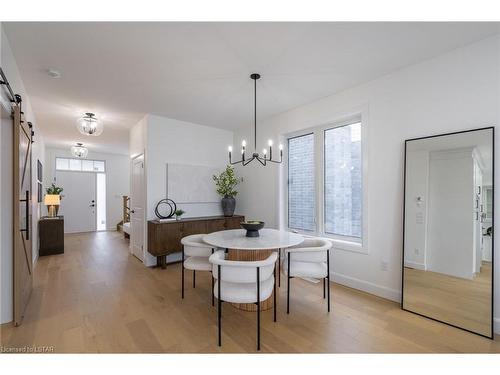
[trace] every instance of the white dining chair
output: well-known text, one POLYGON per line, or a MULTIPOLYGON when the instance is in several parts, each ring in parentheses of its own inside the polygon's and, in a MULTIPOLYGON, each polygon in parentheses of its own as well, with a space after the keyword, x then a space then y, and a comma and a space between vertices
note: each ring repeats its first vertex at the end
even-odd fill
POLYGON ((285 272, 287 276, 287 314, 289 314, 290 296, 290 280, 295 277, 318 279, 323 279, 323 299, 327 293, 327 307, 329 313, 330 311, 330 250, 332 247, 332 243, 326 239, 318 238, 306 238, 301 244, 285 249, 285 255, 284 262, 286 262, 285 272))
MULTIPOLYGON (((184 237, 181 239, 182 249, 182 278, 181 295, 184 299, 184 275, 185 269, 192 270, 193 272, 193 289, 196 285, 196 271, 205 271, 212 272, 212 266, 208 259, 214 252, 214 247, 202 241, 205 234, 197 234, 184 237)), ((214 282, 212 277, 212 307, 214 304, 213 288, 214 282)))
POLYGON ((274 322, 276 322, 276 278, 275 265, 278 255, 274 251, 269 257, 264 260, 256 261, 239 261, 225 260, 225 251, 216 251, 209 259, 213 266, 212 274, 215 280, 214 293, 218 301, 218 346, 221 346, 221 328, 222 302, 237 303, 255 303, 257 306, 257 350, 260 350, 260 312, 261 302, 269 298, 274 291, 274 322))

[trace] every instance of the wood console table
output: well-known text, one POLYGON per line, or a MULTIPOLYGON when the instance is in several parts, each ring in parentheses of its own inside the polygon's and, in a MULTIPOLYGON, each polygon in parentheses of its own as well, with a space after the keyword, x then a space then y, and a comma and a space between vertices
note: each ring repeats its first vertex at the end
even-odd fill
POLYGON ((166 255, 182 251, 181 239, 186 236, 194 234, 208 234, 214 232, 231 229, 240 229, 240 222, 245 220, 245 216, 236 215, 231 217, 217 216, 205 217, 187 218, 177 221, 160 222, 159 220, 152 220, 148 221, 148 252, 157 257, 157 265, 166 268, 166 255))
POLYGON ((51 255, 64 253, 64 220, 63 216, 59 216, 55 217, 44 217, 40 218, 38 225, 39 225, 39 256, 51 255))

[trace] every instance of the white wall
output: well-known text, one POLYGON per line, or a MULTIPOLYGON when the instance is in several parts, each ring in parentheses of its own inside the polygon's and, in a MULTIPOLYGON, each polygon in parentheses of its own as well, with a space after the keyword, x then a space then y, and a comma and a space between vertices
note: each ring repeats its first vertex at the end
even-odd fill
MULTIPOLYGON (((116 230, 116 224, 122 220, 123 206, 123 195, 129 195, 130 191, 130 163, 128 155, 101 153, 89 151, 87 159, 104 160, 106 163, 106 224, 107 230, 116 230)), ((54 181, 55 173, 55 157, 72 157, 70 150, 51 148, 46 148, 46 160, 44 168, 44 188, 48 187, 54 181)), ((47 213, 47 209, 44 205, 43 210, 45 216, 47 213)))
MULTIPOLYGON (((12 321, 12 266, 13 262, 12 255, 12 214, 12 123, 11 118, 1 118, 0 139, 1 143, 0 154, 1 175, 0 198, 1 217, 0 222, 0 293, 0 323, 12 321)), ((0 25, 1 40, 0 45, 0 64, 10 83, 15 93, 22 95, 22 107, 25 114, 25 120, 33 123, 33 129, 35 134, 32 152, 32 225, 33 231, 32 249, 34 265, 38 256, 38 223, 40 206, 37 202, 36 172, 37 160, 44 160, 45 145, 42 134, 38 127, 31 105, 8 41, 0 25)))
MULTIPOLYGON (((233 142, 233 132, 153 115, 149 115, 131 130, 130 152, 132 157, 141 152, 141 147, 145 148, 146 180, 146 220, 156 219, 154 209, 158 201, 166 197, 166 163, 171 163, 204 166, 222 168, 227 164, 227 147, 233 142)), ((196 216, 207 216, 220 214, 220 208, 211 206, 190 204, 185 206, 181 205, 177 207, 186 211, 185 217, 196 216)), ((156 264, 156 259, 146 252, 145 264, 149 266, 156 264)), ((169 262, 177 259, 176 255, 168 257, 169 262)), ((147 249, 147 233, 145 233, 145 240, 144 249, 147 249)))
MULTIPOLYGON (((364 179, 365 187, 368 191, 368 203, 367 207, 368 227, 367 254, 335 249, 333 257, 333 278, 338 282, 398 301, 400 297, 401 283, 403 184, 403 161, 404 139, 497 124, 499 119, 499 37, 493 37, 451 52, 416 65, 405 68, 378 79, 275 116, 259 123, 259 141, 262 148, 267 139, 314 126, 330 123, 345 116, 363 112, 363 135, 368 143, 365 155, 368 165, 368 172, 364 179)), ((279 206, 282 190, 279 186, 279 166, 262 167, 254 163, 238 169, 246 180, 238 197, 238 210, 249 216, 264 220, 271 226, 285 225, 279 206)), ((496 278, 495 305, 495 315, 497 319, 497 331, 500 331, 500 278, 496 278)), ((234 144, 239 144, 242 138, 250 139, 251 126, 247 126, 235 136, 234 144)), ((495 271, 500 271, 500 257, 495 257, 495 271)), ((500 176, 500 168, 495 175, 500 176)))
POLYGON ((406 201, 405 242, 405 266, 422 270, 426 269, 427 222, 428 194, 429 166, 429 151, 407 151, 406 195, 405 196, 406 201), (421 200, 417 201, 420 196, 421 200))
POLYGON ((147 132, 147 123, 148 117, 147 115, 142 119, 130 130, 129 137, 129 149, 130 159, 131 159, 141 154, 145 153, 147 132))
POLYGON ((456 150, 430 152, 429 175, 429 188, 427 254, 427 270, 463 278, 473 279, 474 274, 473 264, 475 248, 474 237, 474 162, 472 149, 466 150, 456 150))

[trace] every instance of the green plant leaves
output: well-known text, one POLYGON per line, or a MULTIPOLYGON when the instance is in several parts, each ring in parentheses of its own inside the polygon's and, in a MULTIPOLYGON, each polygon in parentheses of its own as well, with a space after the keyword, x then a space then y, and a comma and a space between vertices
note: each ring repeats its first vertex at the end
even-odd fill
POLYGON ((64 189, 61 187, 56 186, 55 183, 52 183, 51 186, 46 189, 47 194, 54 195, 59 195, 64 189))
POLYGON ((234 197, 238 194, 235 188, 239 183, 243 182, 243 178, 236 177, 235 172, 233 166, 227 165, 226 169, 218 175, 214 175, 213 179, 215 182, 217 189, 217 193, 222 197, 234 197))

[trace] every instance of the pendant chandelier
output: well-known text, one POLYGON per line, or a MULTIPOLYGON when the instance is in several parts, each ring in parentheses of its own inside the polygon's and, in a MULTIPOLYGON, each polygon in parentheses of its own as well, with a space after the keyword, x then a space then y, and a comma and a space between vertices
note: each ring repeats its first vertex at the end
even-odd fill
POLYGON ((87 112, 79 121, 78 124, 78 128, 79 132, 85 135, 90 136, 99 136, 103 131, 103 127, 101 122, 96 118, 94 113, 87 112))
POLYGON ((237 164, 241 164, 245 166, 252 162, 254 160, 258 160, 263 166, 267 166, 267 162, 278 163, 282 163, 283 155, 283 147, 280 143, 279 148, 279 152, 280 156, 279 160, 273 160, 273 140, 268 140, 269 152, 265 147, 262 151, 262 156, 256 151, 257 147, 257 107, 256 109, 257 102, 257 98, 256 89, 257 80, 261 77, 260 74, 254 73, 249 76, 254 82, 254 151, 251 157, 247 158, 246 155, 246 141, 242 140, 241 159, 237 161, 232 162, 232 146, 229 146, 228 150, 229 152, 229 163, 232 165, 237 164))
POLYGON ((85 158, 88 154, 88 149, 81 143, 76 143, 76 145, 71 147, 71 151, 72 155, 78 158, 85 158))

